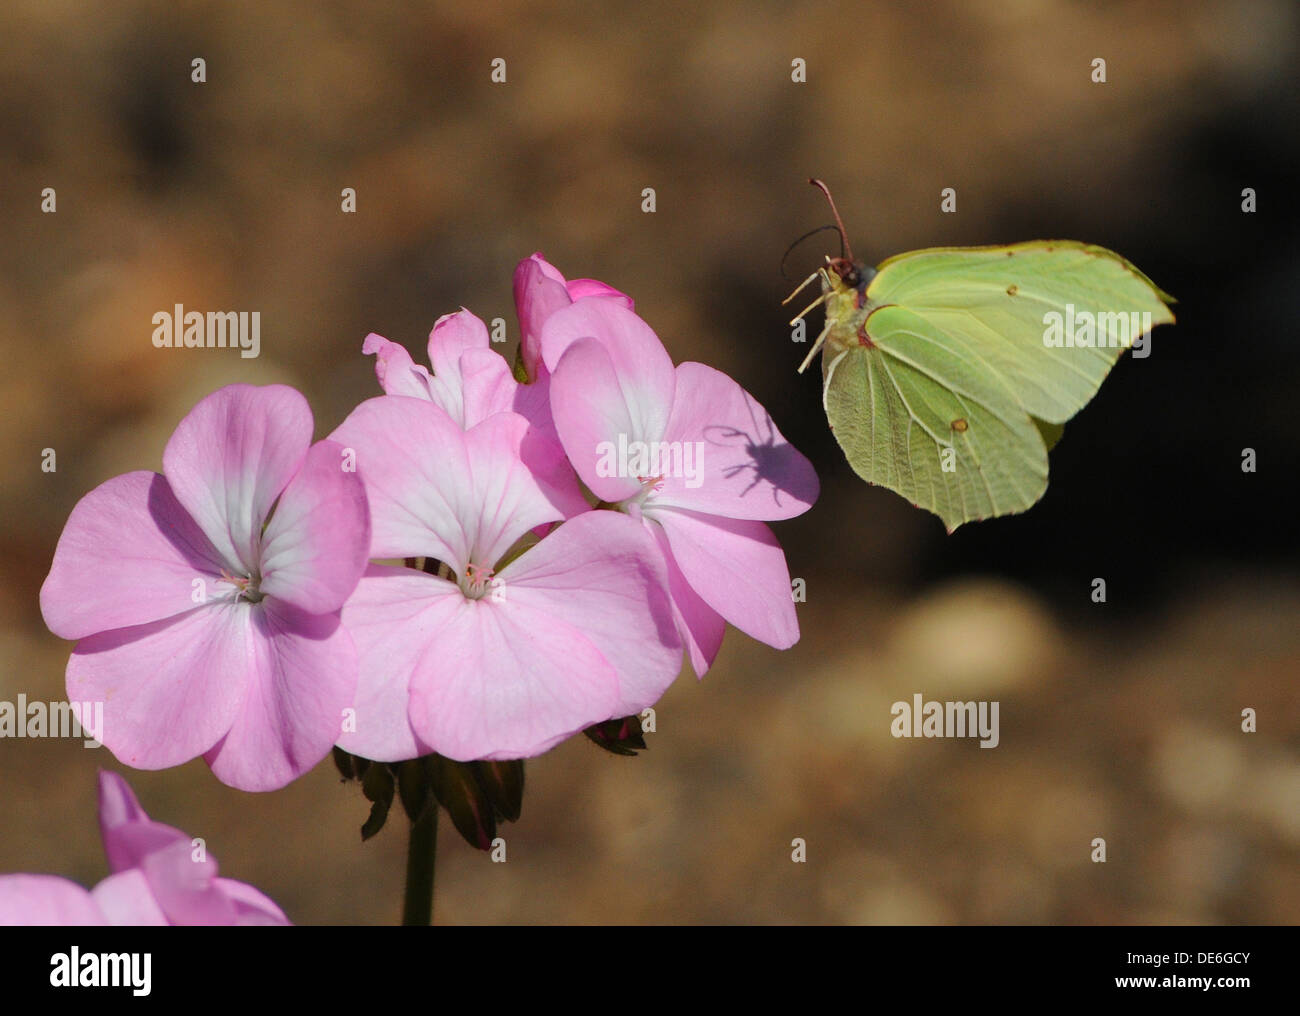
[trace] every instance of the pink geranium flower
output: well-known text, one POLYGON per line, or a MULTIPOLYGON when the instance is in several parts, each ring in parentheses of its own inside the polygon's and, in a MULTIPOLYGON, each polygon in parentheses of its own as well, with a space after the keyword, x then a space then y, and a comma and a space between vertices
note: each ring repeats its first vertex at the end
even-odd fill
POLYGON ((0 876, 0 925, 284 925, 290 923, 278 906, 251 885, 218 876, 217 862, 186 833, 149 819, 126 781, 116 773, 99 772, 99 812, 101 832, 111 874, 91 891, 58 876, 22 874, 0 876))
POLYGON ((799 639, 785 555, 764 520, 788 519, 806 511, 818 496, 818 479, 810 463, 784 439, 763 407, 725 374, 697 362, 674 365, 654 332, 636 314, 610 300, 585 300, 551 314, 543 327, 542 352, 551 377, 551 407, 558 435, 576 472, 596 496, 645 522, 664 551, 678 623, 694 669, 702 676, 717 654, 726 620, 756 639, 781 649, 799 639))
POLYGON ((366 564, 370 527, 364 489, 340 447, 327 441, 312 445, 313 416, 302 394, 285 386, 232 385, 207 396, 181 421, 163 452, 164 475, 137 471, 109 480, 79 501, 65 526, 41 594, 42 613, 52 633, 77 642, 66 672, 70 700, 104 702, 103 742, 123 763, 156 770, 203 756, 221 781, 247 791, 281 788, 323 758, 338 737, 343 709, 351 700, 356 680, 356 653, 338 615, 366 564))
POLYGON ((588 512, 568 521, 522 554, 515 544, 532 530, 562 515, 519 455, 529 424, 517 413, 496 413, 464 430, 440 408, 421 399, 386 396, 360 404, 332 437, 355 451, 370 500, 373 521, 372 558, 433 558, 445 566, 437 576, 405 568, 371 565, 344 609, 344 620, 356 641, 360 662, 355 729, 338 742, 345 751, 383 762, 436 753, 459 761, 534 756, 593 723, 638 712, 658 699, 677 673, 682 648, 674 628, 662 557, 643 528, 613 512, 588 512))

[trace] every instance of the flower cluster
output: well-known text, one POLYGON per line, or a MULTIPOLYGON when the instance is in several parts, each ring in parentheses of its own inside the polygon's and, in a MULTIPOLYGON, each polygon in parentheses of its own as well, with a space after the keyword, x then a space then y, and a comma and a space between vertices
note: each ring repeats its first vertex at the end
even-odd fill
POLYGON ((484 322, 465 309, 437 320, 428 341, 429 368, 415 363, 403 347, 374 334, 364 340, 384 394, 361 403, 327 439, 312 444, 313 418, 303 396, 288 387, 233 385, 205 397, 180 424, 165 449, 162 475, 140 471, 109 480, 80 501, 65 527, 40 598, 51 631, 77 641, 66 673, 69 698, 104 702, 103 741, 123 763, 154 770, 202 756, 222 782, 247 790, 277 789, 314 765, 334 746, 375 761, 394 762, 435 753, 460 761, 527 758, 596 723, 636 714, 657 701, 681 669, 684 650, 698 676, 708 671, 727 623, 779 649, 793 645, 799 634, 784 554, 766 523, 805 512, 818 495, 818 477, 757 402, 728 376, 699 363, 674 363, 627 296, 593 280, 568 280, 536 254, 519 264, 513 286, 522 339, 514 368, 493 348, 484 322))

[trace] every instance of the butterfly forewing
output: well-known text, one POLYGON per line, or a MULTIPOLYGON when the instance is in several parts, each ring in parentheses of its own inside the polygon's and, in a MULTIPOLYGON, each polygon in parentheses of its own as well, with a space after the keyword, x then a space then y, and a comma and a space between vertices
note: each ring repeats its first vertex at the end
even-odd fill
POLYGON ((1123 350, 1156 325, 1175 320, 1164 300, 1170 299, 1126 259, 1104 248, 1072 241, 1050 240, 994 247, 934 248, 907 253, 884 261, 866 292, 871 305, 903 305, 942 332, 977 350, 984 361, 1005 381, 1027 413, 1049 423, 1063 423, 1088 403, 1123 350), (1063 322, 1083 321, 1086 313, 1095 323, 1090 346, 1054 346, 1045 341, 1051 314, 1059 315, 1063 322))

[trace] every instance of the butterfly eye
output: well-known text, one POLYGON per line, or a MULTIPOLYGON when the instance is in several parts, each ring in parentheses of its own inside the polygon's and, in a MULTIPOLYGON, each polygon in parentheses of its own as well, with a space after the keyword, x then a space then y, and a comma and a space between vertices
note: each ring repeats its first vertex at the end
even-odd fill
POLYGON ((829 259, 829 268, 847 287, 857 289, 860 283, 861 275, 859 266, 847 258, 840 257, 829 259))

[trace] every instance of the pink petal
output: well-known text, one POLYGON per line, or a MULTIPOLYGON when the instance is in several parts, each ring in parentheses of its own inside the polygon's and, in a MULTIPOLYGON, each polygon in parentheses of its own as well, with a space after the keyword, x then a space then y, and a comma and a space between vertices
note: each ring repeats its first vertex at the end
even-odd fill
POLYGON ((520 758, 540 754, 572 734, 617 712, 620 697, 618 678, 612 666, 576 627, 523 603, 512 602, 507 591, 505 602, 463 600, 430 641, 436 649, 420 659, 410 683, 410 719, 417 736, 440 754, 456 760, 520 758))
POLYGON ((648 507, 644 515, 661 524, 674 558, 690 586, 727 621, 755 639, 779 649, 790 648, 800 637, 785 556, 769 528, 761 522, 704 515, 683 509, 648 507))
POLYGON ((514 274, 513 287, 515 304, 521 330, 520 347, 527 376, 534 381, 538 379, 542 362, 541 341, 542 328, 548 318, 557 311, 570 305, 572 301, 562 275, 542 257, 539 252, 519 263, 514 274))
POLYGON ((656 702, 678 674, 681 664, 681 642, 676 629, 662 554, 644 524, 614 511, 593 511, 569 520, 498 574, 502 603, 511 611, 522 606, 572 626, 612 665, 617 676, 619 696, 612 712, 598 719, 635 714, 656 702))
POLYGON ((595 338, 602 344, 609 355, 631 422, 629 436, 648 441, 660 440, 664 432, 673 402, 676 380, 671 359, 656 335, 638 316, 612 299, 582 300, 551 315, 543 326, 542 349, 546 366, 553 374, 568 347, 584 338, 595 338))
POLYGON ((410 678, 424 658, 436 656, 444 651, 435 636, 459 610, 464 596, 454 583, 406 568, 371 565, 343 610, 343 622, 353 637, 358 656, 358 682, 352 705, 355 712, 351 730, 345 729, 337 744, 344 750, 375 761, 398 761, 427 755, 434 750, 419 739, 409 723, 410 678))
POLYGON ((464 380, 461 373, 461 357, 467 352, 489 349, 489 338, 485 323, 469 311, 463 309, 459 312, 439 318, 430 334, 428 345, 428 354, 434 371, 430 387, 431 400, 445 410, 451 418, 463 427, 469 426, 465 399, 464 380))
POLYGON ((267 599, 253 613, 253 639, 248 663, 247 691, 227 734, 204 755, 216 776, 230 786, 249 791, 274 790, 286 785, 324 758, 339 737, 345 708, 352 702, 358 674, 356 653, 352 640, 335 615, 307 614, 287 604, 267 599))
POLYGON ((465 432, 435 406, 412 399, 385 397, 361 404, 331 437, 356 451, 356 462, 370 501, 372 528, 371 557, 385 558, 427 556, 449 563, 459 575, 469 562, 490 567, 512 543, 531 528, 561 517, 519 456, 528 422, 514 413, 497 413, 465 432))
POLYGON ((144 811, 126 780, 117 773, 101 770, 98 779, 99 819, 102 839, 110 870, 115 873, 139 866, 148 855, 178 842, 189 843, 191 838, 183 832, 165 824, 152 821, 144 811))
POLYGON ((566 282, 565 277, 538 252, 517 265, 514 277, 514 297, 521 330, 521 350, 527 375, 534 383, 547 373, 541 363, 541 329, 550 315, 580 299, 609 298, 630 310, 634 309, 632 299, 614 288, 594 279, 579 279, 566 282))
POLYGON ((76 639, 102 631, 164 619, 193 608, 194 579, 201 578, 211 585, 227 565, 176 499, 163 476, 142 470, 112 478, 83 497, 72 511, 57 545, 51 570, 40 592, 41 609, 49 629, 61 638, 76 639))
POLYGON ((259 541, 263 524, 273 504, 298 469, 307 452, 313 429, 312 415, 304 396, 284 384, 261 387, 238 384, 227 386, 201 400, 180 423, 163 451, 164 472, 177 499, 226 559, 240 562, 242 574, 249 575, 257 568, 259 541))
POLYGON ((617 503, 640 493, 641 484, 617 463, 610 469, 610 455, 620 447, 642 440, 608 351, 598 340, 588 338, 578 340, 569 347, 550 379, 550 402, 556 429, 568 458, 582 480, 597 497, 608 503, 617 503))
POLYGON ((109 876, 98 884, 91 893, 95 902, 105 915, 107 923, 116 926, 165 926, 170 923, 153 894, 146 875, 140 869, 132 868, 109 876))
POLYGON ((362 574, 368 558, 370 542, 369 511, 364 486, 355 469, 349 470, 343 447, 331 441, 322 441, 313 446, 280 498, 264 534, 261 555, 261 592, 313 613, 330 613, 340 609, 362 574))
POLYGON ((558 444, 559 440, 551 410, 550 399, 551 378, 549 374, 530 384, 517 384, 512 391, 510 404, 505 408, 522 416, 529 421, 530 432, 540 438, 550 440, 558 444))
POLYGON ((655 537, 664 558, 677 628, 686 649, 688 658, 697 678, 702 678, 710 668, 720 649, 725 632, 725 621, 720 614, 702 600, 688 582, 674 559, 663 528, 659 525, 647 520, 645 524, 655 537))
POLYGON ((402 346, 372 332, 364 339, 363 354, 376 354, 375 370, 380 386, 386 394, 431 399, 431 376, 425 367, 415 364, 407 350, 402 346))
POLYGON ((692 469, 668 469, 654 499, 656 504, 672 505, 731 518, 773 520, 794 517, 806 511, 817 498, 820 483, 810 462, 784 439, 763 407, 728 376, 706 365, 688 362, 678 365, 674 404, 664 438, 670 451, 692 469))
POLYGON ((223 894, 234 908, 236 925, 245 926, 282 926, 292 924, 278 905, 254 887, 235 880, 224 878, 215 878, 214 887, 223 894))
POLYGON ((67 666, 66 685, 70 701, 104 702, 103 734, 99 738, 120 761, 139 769, 161 769, 180 764, 201 755, 226 734, 240 708, 248 686, 256 642, 251 617, 253 609, 249 603, 217 600, 174 618, 93 635, 77 644, 67 666))
POLYGON ((463 307, 460 311, 439 317, 430 333, 428 343, 428 354, 435 378, 442 376, 458 376, 461 358, 464 353, 470 350, 490 348, 490 339, 486 325, 481 319, 463 307))
POLYGON ((198 853, 190 841, 176 843, 152 853, 144 859, 141 866, 154 897, 170 925, 185 926, 227 926, 235 924, 236 912, 234 905, 214 884, 217 871, 217 862, 205 851, 198 853))
POLYGON ((0 926, 101 926, 109 923, 89 891, 70 880, 50 875, 28 874, 0 875, 0 926))
POLYGON ((357 468, 365 487, 371 516, 371 557, 430 556, 463 567, 469 547, 458 513, 458 483, 467 485, 469 470, 461 428, 439 407, 416 399, 388 396, 368 400, 357 406, 329 439, 355 451, 357 468))
POLYGON ((461 356, 459 368, 463 391, 464 415, 459 421, 464 428, 472 427, 494 413, 511 411, 519 384, 514 378, 505 359, 493 349, 473 348, 465 351, 461 356))
POLYGON ((567 287, 565 276, 539 252, 535 252, 525 262, 521 262, 520 268, 531 261, 547 278, 558 282, 567 287))
POLYGON ((629 310, 635 310, 632 297, 602 282, 592 279, 576 279, 567 281, 566 286, 570 298, 575 302, 582 299, 599 298, 605 298, 613 300, 629 310))
MULTIPOLYGON (((98 774, 98 811, 101 831, 106 837, 112 830, 130 823, 149 822, 150 820, 127 781, 118 773, 101 769, 98 774)), ((118 869, 110 856, 110 868, 118 869)))
POLYGON ((548 372, 530 385, 515 385, 510 409, 528 419, 529 427, 520 446, 520 456, 532 472, 553 506, 566 518, 588 511, 591 507, 582 492, 577 477, 556 431, 550 408, 550 376, 548 372))
POLYGON ((468 501, 461 501, 460 517, 470 524, 465 527, 472 539, 470 560, 482 566, 494 567, 516 541, 530 529, 563 516, 550 500, 522 457, 522 449, 529 427, 525 418, 513 413, 501 413, 493 416, 464 432, 464 444, 473 477, 468 501))

